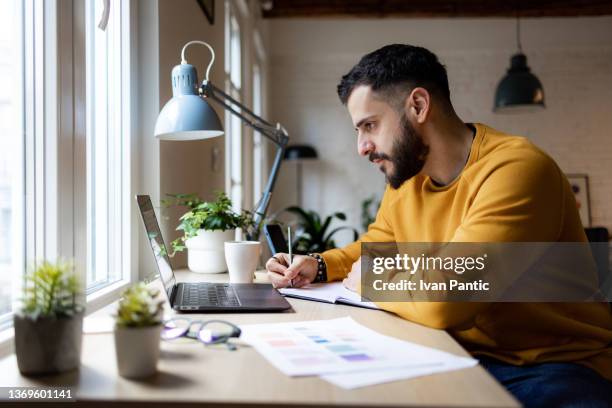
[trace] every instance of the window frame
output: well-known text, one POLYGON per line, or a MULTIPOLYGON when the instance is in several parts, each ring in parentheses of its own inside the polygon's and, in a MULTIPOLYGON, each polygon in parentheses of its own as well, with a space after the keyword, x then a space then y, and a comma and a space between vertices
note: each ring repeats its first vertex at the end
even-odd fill
MULTIPOLYGON (((25 215, 28 210, 27 204, 33 200, 26 200, 27 185, 26 180, 26 169, 32 169, 32 160, 26 160, 26 142, 29 140, 26 133, 26 101, 32 105, 32 97, 27 95, 25 89, 26 79, 34 79, 34 63, 28 60, 28 65, 31 69, 26 72, 26 51, 23 46, 26 42, 25 36, 26 24, 33 27, 33 3, 29 4, 30 18, 26 22, 26 6, 25 2, 17 6, 21 26, 19 30, 17 42, 20 49, 18 58, 22 71, 22 75, 16 79, 15 89, 20 89, 17 105, 21 107, 16 122, 20 124, 20 131, 22 138, 18 144, 17 154, 19 162, 17 178, 23 182, 16 188, 11 184, 11 223, 16 222, 20 224, 17 230, 18 236, 11 236, 10 254, 11 264, 11 271, 17 271, 10 281, 12 294, 9 311, 0 315, 0 331, 11 330, 14 311, 18 305, 17 300, 21 291, 21 285, 26 267, 26 219, 25 215)), ((32 118, 35 116, 31 112, 28 116, 29 129, 33 128, 32 118)), ((29 60, 33 58, 33 47, 28 47, 32 54, 28 54, 29 60)), ((37 88, 31 86, 31 91, 37 88)), ((28 143, 27 148, 32 144, 28 143)))
POLYGON ((60 33, 58 29, 59 7, 57 1, 22 0, 23 26, 21 37, 23 44, 22 62, 23 74, 21 79, 23 88, 22 117, 24 139, 22 144, 23 162, 22 174, 24 179, 20 209, 23 235, 17 238, 23 243, 20 248, 22 268, 12 280, 13 296, 11 312, 2 316, 0 336, 0 356, 12 352, 14 347, 12 321, 14 312, 19 306, 19 299, 25 279, 25 274, 35 261, 44 258, 54 260, 58 258, 58 253, 66 253, 70 248, 71 235, 64 238, 61 233, 73 224, 62 224, 63 204, 71 202, 72 192, 68 185, 60 185, 59 178, 69 165, 62 160, 70 158, 71 144, 62 143, 61 132, 68 121, 62 119, 63 107, 72 102, 60 99, 59 88, 60 71, 57 66, 61 59, 57 45, 60 33))
MULTIPOLYGON (((242 102, 244 95, 244 82, 243 62, 245 58, 243 42, 243 28, 241 23, 239 3, 234 4, 230 1, 225 1, 225 65, 224 74, 225 92, 237 101, 242 102), (232 43, 234 26, 237 32, 239 48, 239 60, 237 64, 232 58, 232 43), (239 74, 238 83, 234 82, 233 77, 235 68, 239 74)), ((239 212, 243 207, 245 201, 244 186, 243 146, 245 134, 241 120, 233 114, 227 114, 225 118, 225 156, 226 190, 231 201, 233 210, 239 212), (234 172, 239 175, 236 181, 234 172), (240 152, 239 157, 236 157, 236 152, 240 152)))
MULTIPOLYGON (((131 222, 130 216, 131 192, 131 157, 130 74, 130 1, 124 1, 111 4, 106 46, 119 48, 117 53, 108 53, 105 62, 108 70, 109 86, 113 88, 106 91, 108 96, 107 107, 119 107, 106 110, 106 116, 102 118, 106 127, 107 157, 119 156, 119 166, 114 166, 106 161, 102 165, 108 173, 107 188, 107 200, 113 200, 113 203, 105 202, 103 207, 108 217, 107 246, 106 256, 102 263, 107 265, 108 273, 103 280, 86 287, 88 301, 98 298, 100 293, 119 291, 131 281, 130 276, 131 262, 130 258, 131 222), (111 275, 111 271, 119 271, 111 275), (119 17, 119 23, 114 22, 119 17)), ((97 96, 94 90, 98 76, 93 73, 100 66, 91 47, 95 46, 95 34, 99 34, 96 19, 98 15, 94 7, 100 3, 90 0, 85 3, 85 61, 79 61, 78 70, 85 70, 86 107, 85 105, 86 147, 85 172, 87 176, 85 199, 87 211, 87 234, 84 239, 88 242, 87 257, 87 274, 85 278, 100 277, 94 267, 99 266, 94 257, 97 246, 90 240, 97 224, 92 224, 92 219, 98 200, 92 200, 96 190, 88 182, 95 178, 94 168, 97 156, 93 150, 95 141, 98 137, 95 124, 98 123, 95 114, 98 110, 95 104, 97 96)))
MULTIPOLYGON (((253 29, 253 61, 251 69, 252 77, 251 88, 252 86, 252 105, 255 113, 262 117, 267 117, 265 104, 266 98, 266 61, 267 63, 266 53, 259 30, 256 28, 253 29), (258 96, 256 90, 260 91, 258 96), (258 101, 255 99, 259 97, 258 101)), ((260 202, 268 175, 268 154, 270 145, 259 132, 253 132, 252 173, 252 181, 253 203, 260 202)))
MULTIPOLYGON (((26 164, 23 169, 25 178, 23 216, 24 234, 22 238, 24 271, 35 259, 55 260, 60 257, 73 260, 79 277, 85 282, 87 270, 86 221, 86 170, 87 161, 85 44, 85 0, 64 1, 60 0, 21 0, 32 14, 29 36, 34 39, 28 74, 23 79, 31 95, 26 103, 31 111, 28 117, 23 147, 26 164)), ((131 137, 125 139, 124 161, 125 165, 122 208, 122 235, 125 239, 125 255, 122 260, 122 280, 86 296, 87 315, 116 300, 123 289, 140 277, 139 270, 142 245, 138 242, 141 234, 140 214, 133 202, 133 196, 146 184, 142 179, 142 117, 137 99, 142 97, 140 90, 143 85, 139 76, 143 67, 138 67, 136 63, 142 56, 138 46, 148 41, 138 31, 158 29, 157 23, 151 22, 151 28, 141 25, 145 18, 136 13, 141 7, 136 0, 111 1, 111 7, 120 4, 123 9, 129 10, 126 33, 122 55, 127 63, 122 66, 122 115, 130 120, 123 122, 122 131, 131 137)), ((240 34, 240 89, 229 92, 242 101, 250 100, 251 50, 253 40, 249 38, 256 21, 250 4, 242 0, 237 2, 229 1, 224 3, 238 23, 240 34)), ((251 181, 248 174, 253 167, 242 162, 248 154, 243 148, 247 134, 239 122, 240 129, 242 204, 252 195, 246 188, 251 181)), ((12 329, 0 331, 0 356, 13 348, 12 329)), ((229 187, 229 152, 228 137, 226 141, 226 187, 229 187)), ((265 68, 262 63, 263 77, 263 102, 265 101, 265 68)), ((21 287, 22 277, 11 280, 21 287)), ((267 152, 266 143, 262 139, 264 158, 267 152)), ((226 92, 229 78, 226 73, 225 80, 226 92)), ((266 177, 265 165, 261 176, 266 177)), ((267 106, 262 103, 263 113, 267 106)))
POLYGON ((120 294, 134 281, 138 279, 138 265, 132 261, 138 258, 138 253, 133 253, 135 247, 132 243, 134 228, 138 226, 132 210, 133 185, 132 171, 138 158, 132 156, 133 139, 132 112, 133 105, 131 80, 133 76, 132 63, 133 55, 132 50, 136 39, 129 30, 135 20, 135 3, 130 0, 123 0, 119 2, 111 2, 111 11, 109 19, 117 15, 115 7, 119 6, 121 19, 119 26, 121 31, 120 70, 120 124, 117 129, 123 136, 120 141, 122 154, 121 161, 122 184, 120 198, 120 221, 121 259, 118 263, 121 269, 116 280, 89 288, 86 285, 89 265, 88 258, 88 246, 89 230, 81 226, 89 225, 88 208, 89 150, 88 119, 87 92, 88 88, 87 77, 87 6, 85 2, 94 0, 80 0, 74 2, 73 23, 74 58, 72 64, 75 75, 74 99, 76 103, 74 111, 75 119, 75 140, 78 150, 74 152, 76 158, 73 169, 75 177, 79 179, 74 187, 75 195, 75 209, 78 208, 78 219, 72 232, 66 232, 72 234, 76 243, 74 257, 80 267, 79 275, 84 284, 83 289, 86 294, 87 315, 94 312, 119 298, 120 294))
MULTIPOLYGON (((0 319, 0 356, 13 351, 13 313, 19 306, 19 300, 26 273, 36 260, 73 259, 76 271, 85 291, 87 250, 86 241, 86 128, 85 19, 85 1, 23 0, 23 81, 24 87, 23 108, 23 147, 24 165, 22 170, 24 179, 23 191, 19 196, 23 198, 23 236, 18 238, 22 243, 22 271, 12 279, 13 293, 12 310, 0 319)), ((133 89, 131 84, 133 51, 136 39, 130 32, 130 27, 136 20, 136 3, 129 0, 121 0, 122 17, 121 29, 125 34, 121 49, 121 83, 131 86, 121 86, 122 110, 121 132, 128 135, 121 140, 124 145, 122 161, 123 172, 121 228, 125 251, 121 261, 122 267, 121 279, 85 296, 86 313, 90 314, 116 300, 121 292, 132 282, 138 279, 138 251, 133 241, 138 220, 132 206, 132 198, 134 190, 132 172, 139 157, 132 157, 134 142, 131 136, 133 132, 132 111, 135 107, 132 98, 133 89)))

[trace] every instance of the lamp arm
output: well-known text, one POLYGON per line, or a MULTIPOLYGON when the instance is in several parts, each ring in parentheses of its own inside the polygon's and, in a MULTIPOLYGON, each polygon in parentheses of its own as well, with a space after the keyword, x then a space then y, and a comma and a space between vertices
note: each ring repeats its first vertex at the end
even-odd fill
MULTIPOLYGON (((232 104, 238 106, 252 117, 269 126, 273 126, 271 123, 267 121, 260 117, 251 110, 232 97, 216 86, 211 82, 207 80, 203 80, 202 87, 203 91, 210 90, 212 91, 212 94, 219 94, 225 99, 229 100, 232 104)), ((210 96, 216 96, 212 95, 210 96)))
POLYGON ((247 240, 258 240, 262 224, 265 218, 270 202, 273 190, 284 155, 285 149, 285 145, 281 146, 277 146, 277 149, 274 161, 265 189, 259 202, 255 207, 253 211, 253 217, 254 225, 247 233, 247 240))
POLYGON ((259 116, 253 112, 247 107, 220 89, 210 82, 205 80, 202 84, 200 91, 205 98, 209 97, 214 100, 243 121, 246 124, 257 131, 277 145, 283 143, 283 139, 278 131, 282 129, 282 134, 287 135, 286 130, 279 124, 274 125, 259 116))
POLYGON ((247 239, 252 240, 258 240, 261 226, 266 215, 281 164, 284 157, 284 153, 289 140, 288 132, 279 124, 273 125, 259 116, 239 102, 215 86, 211 82, 204 80, 200 91, 202 96, 211 98, 240 119, 246 124, 274 143, 277 147, 274 162, 264 191, 261 198, 253 210, 253 216, 254 226, 247 231, 247 239))

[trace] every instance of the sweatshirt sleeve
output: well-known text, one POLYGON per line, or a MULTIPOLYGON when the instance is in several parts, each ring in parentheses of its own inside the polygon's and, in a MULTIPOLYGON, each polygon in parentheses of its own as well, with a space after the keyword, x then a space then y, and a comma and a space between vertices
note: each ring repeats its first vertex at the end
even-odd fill
POLYGON ((394 236, 392 228, 388 220, 388 211, 390 211, 391 192, 389 186, 387 186, 374 222, 368 227, 368 231, 361 236, 358 240, 344 247, 326 251, 321 254, 325 262, 327 270, 327 281, 343 280, 350 271, 353 263, 358 260, 361 254, 361 242, 390 242, 394 241, 394 236))

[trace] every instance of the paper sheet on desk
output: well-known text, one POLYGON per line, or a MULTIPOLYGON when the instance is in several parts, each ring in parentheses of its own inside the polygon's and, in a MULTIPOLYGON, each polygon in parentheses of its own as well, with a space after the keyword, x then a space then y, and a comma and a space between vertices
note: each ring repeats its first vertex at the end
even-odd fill
POLYGON ((408 379, 472 367, 477 365, 477 360, 471 358, 449 355, 453 357, 446 359, 444 364, 436 366, 417 367, 391 368, 383 370, 337 374, 329 374, 321 376, 321 378, 339 387, 347 389, 352 389, 372 385, 408 379))
MULTIPOLYGON (((442 369, 461 357, 380 334, 359 324, 349 317, 336 319, 312 321, 249 325, 241 326, 242 333, 241 339, 250 344, 272 364, 284 373, 291 376, 321 375, 336 373, 351 373, 364 372, 366 376, 389 369, 423 368, 427 367, 431 370, 442 369)), ((360 376, 355 379, 330 377, 328 380, 335 383, 364 382, 360 376)))
POLYGON ((380 309, 372 302, 363 302, 360 295, 345 288, 341 282, 332 282, 330 283, 323 283, 311 284, 302 288, 283 288, 279 289, 280 293, 287 296, 292 297, 309 300, 324 301, 322 302, 345 304, 373 309, 380 309))

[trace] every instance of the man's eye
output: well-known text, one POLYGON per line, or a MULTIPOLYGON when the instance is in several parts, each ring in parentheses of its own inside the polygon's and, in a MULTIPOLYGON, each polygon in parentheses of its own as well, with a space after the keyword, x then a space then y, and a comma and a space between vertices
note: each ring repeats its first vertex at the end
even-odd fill
POLYGON ((374 128, 374 123, 370 122, 369 122, 364 125, 364 129, 369 132, 370 130, 371 132, 374 128))

